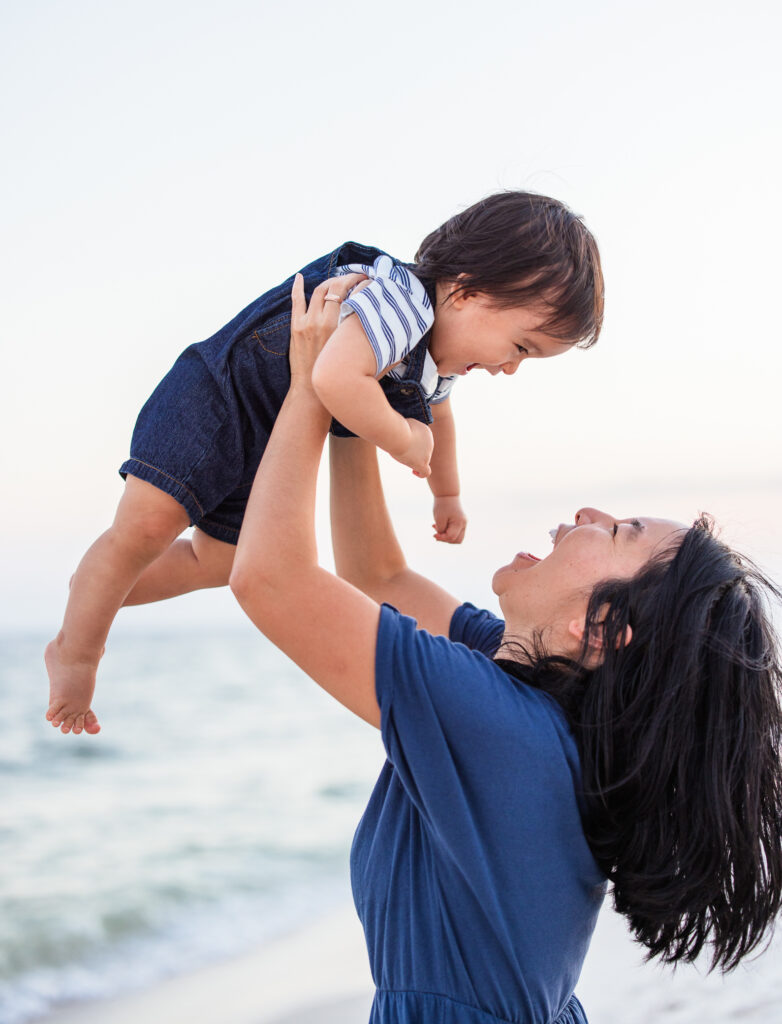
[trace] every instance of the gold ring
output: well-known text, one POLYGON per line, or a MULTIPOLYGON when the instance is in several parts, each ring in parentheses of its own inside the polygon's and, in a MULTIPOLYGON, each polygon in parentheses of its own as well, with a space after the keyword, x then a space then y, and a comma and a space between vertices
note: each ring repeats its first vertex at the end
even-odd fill
POLYGON ((342 298, 339 294, 332 292, 328 292, 325 297, 323 301, 332 301, 341 302, 342 298))

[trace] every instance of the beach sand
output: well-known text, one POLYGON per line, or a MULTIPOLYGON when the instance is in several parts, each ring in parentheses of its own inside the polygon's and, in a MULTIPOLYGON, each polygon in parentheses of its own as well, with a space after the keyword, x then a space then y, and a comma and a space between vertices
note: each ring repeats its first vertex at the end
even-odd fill
MULTIPOLYGON (((48 1015, 40 1024, 305 1024, 366 1024, 373 995, 362 931, 350 906, 240 958, 162 983, 149 990, 110 1001, 75 1005, 48 1015)), ((577 991, 591 1024, 695 1024, 707 1021, 711 1024, 775 1024, 782 1021, 782 934, 761 957, 724 979, 689 966, 674 971, 643 963, 639 950, 631 941, 622 920, 607 907, 601 916, 577 991)))
POLYGON ((318 920, 302 930, 283 937, 241 957, 163 982, 147 990, 104 1001, 74 1004, 43 1017, 42 1024, 220 1024, 367 1024, 373 989, 362 931, 351 905, 318 920))
POLYGON ((744 1024, 782 1024, 782 928, 769 948, 750 962, 745 961, 727 977, 716 973, 707 976, 705 967, 684 966, 675 970, 644 962, 641 947, 633 943, 622 918, 606 906, 601 914, 580 981, 576 988, 591 1024, 727 1024, 740 1021, 744 1024))

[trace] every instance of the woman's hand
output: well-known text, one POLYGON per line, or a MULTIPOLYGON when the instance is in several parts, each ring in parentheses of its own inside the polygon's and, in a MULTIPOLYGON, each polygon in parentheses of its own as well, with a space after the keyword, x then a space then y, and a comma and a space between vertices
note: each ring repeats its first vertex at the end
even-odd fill
POLYGON ((292 298, 291 339, 289 354, 291 384, 311 386, 312 369, 318 355, 338 326, 341 304, 353 288, 367 280, 363 274, 347 274, 326 280, 316 287, 307 306, 302 275, 296 274, 291 294, 292 298))

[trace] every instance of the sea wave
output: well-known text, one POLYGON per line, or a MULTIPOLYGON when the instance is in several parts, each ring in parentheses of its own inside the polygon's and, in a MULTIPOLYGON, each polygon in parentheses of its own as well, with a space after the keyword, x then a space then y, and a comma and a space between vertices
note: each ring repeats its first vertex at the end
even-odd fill
POLYGON ((118 638, 102 662, 96 706, 104 727, 99 737, 59 735, 44 722, 45 680, 41 665, 42 637, 5 638, 0 696, 8 715, 0 726, 0 781, 5 795, 0 822, 0 1023, 25 1024, 62 1002, 103 997, 149 984, 154 980, 234 955, 287 929, 348 894, 347 862, 350 839, 383 758, 377 733, 333 703, 271 646, 252 632, 197 633, 118 638))

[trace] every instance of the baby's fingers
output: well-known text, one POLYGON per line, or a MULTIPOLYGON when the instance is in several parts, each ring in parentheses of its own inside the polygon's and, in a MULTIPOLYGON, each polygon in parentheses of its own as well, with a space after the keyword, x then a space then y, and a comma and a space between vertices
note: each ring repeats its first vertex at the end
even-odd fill
POLYGON ((436 524, 432 524, 435 530, 434 539, 441 542, 456 544, 460 544, 464 538, 466 527, 466 520, 456 519, 448 521, 446 525, 443 529, 439 529, 436 524))

